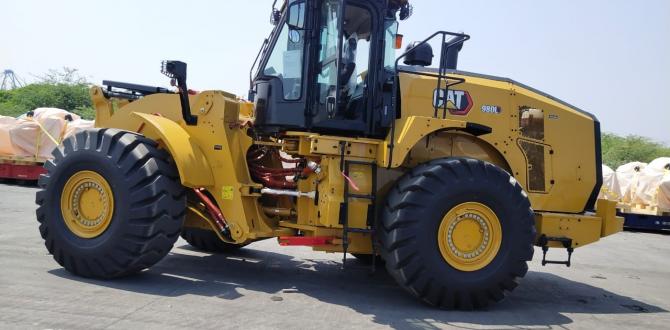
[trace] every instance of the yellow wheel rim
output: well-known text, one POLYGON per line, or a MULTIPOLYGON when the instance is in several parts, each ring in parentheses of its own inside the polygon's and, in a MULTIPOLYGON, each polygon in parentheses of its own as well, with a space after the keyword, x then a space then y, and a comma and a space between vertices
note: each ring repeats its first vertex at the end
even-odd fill
POLYGON ((80 171, 71 176, 64 186, 61 197, 61 212, 66 225, 71 232, 77 236, 83 238, 94 238, 100 236, 108 227, 112 219, 114 207, 114 199, 111 188, 107 181, 98 173, 91 171, 80 171))
POLYGON ((443 218, 439 227, 437 239, 440 251, 445 261, 455 268, 462 271, 478 271, 491 263, 499 251, 502 241, 502 231, 499 219, 491 209, 481 203, 467 202, 452 208, 443 218))

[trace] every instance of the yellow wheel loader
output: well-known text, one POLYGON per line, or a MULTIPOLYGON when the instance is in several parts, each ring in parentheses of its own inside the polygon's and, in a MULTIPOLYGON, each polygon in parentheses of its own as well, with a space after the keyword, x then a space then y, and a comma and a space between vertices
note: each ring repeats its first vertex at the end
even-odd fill
POLYGON ((549 95, 512 80, 457 70, 458 54, 469 35, 439 31, 423 41, 412 43, 399 57, 399 22, 412 15, 408 0, 288 0, 272 12, 273 31, 264 43, 251 71, 250 92, 246 100, 224 91, 195 92, 188 89, 185 62, 164 61, 163 72, 171 79, 174 89, 108 81, 90 91, 97 112, 96 127, 66 140, 47 164, 36 198, 40 232, 55 260, 69 271, 80 276, 107 279, 135 273, 155 264, 168 253, 180 235, 194 247, 211 252, 226 252, 263 239, 276 238, 281 245, 301 245, 327 252, 349 254, 373 264, 383 261, 388 272, 411 294, 430 305, 451 309, 477 309, 499 300, 525 275, 536 245, 543 249, 542 263, 570 264, 572 251, 622 230, 622 219, 616 216, 614 203, 596 199, 601 185, 600 127, 596 117, 549 95), (549 248, 566 251, 560 260, 546 260, 549 248))

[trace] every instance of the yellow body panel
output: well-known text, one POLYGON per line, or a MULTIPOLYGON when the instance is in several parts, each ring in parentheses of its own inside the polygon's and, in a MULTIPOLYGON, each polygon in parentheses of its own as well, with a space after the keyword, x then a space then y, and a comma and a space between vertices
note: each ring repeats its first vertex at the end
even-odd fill
MULTIPOLYGON (((561 238, 570 238, 572 241, 572 247, 577 248, 598 241, 601 237, 605 237, 623 230, 623 218, 616 216, 616 212, 611 201, 603 200, 598 200, 596 214, 592 215, 578 214, 552 213, 541 212, 536 214, 535 220, 538 238, 542 235, 561 238)), ((550 241, 548 247, 562 248, 564 246, 560 242, 550 241)))
POLYGON ((511 173, 511 169, 505 158, 491 145, 479 138, 463 132, 452 132, 442 132, 436 133, 424 138, 412 147, 403 165, 411 168, 436 158, 459 157, 464 157, 482 160, 489 162, 511 173))
POLYGON ((466 122, 458 120, 448 119, 439 119, 427 116, 427 113, 422 116, 410 115, 406 119, 400 120, 398 126, 400 130, 393 139, 390 135, 384 143, 380 145, 378 164, 383 167, 398 167, 402 165, 410 151, 423 138, 437 131, 448 129, 458 130, 466 127, 466 122), (392 139, 394 143, 393 153, 388 149, 392 139))
POLYGON ((596 205, 596 216, 604 220, 601 227, 601 232, 600 236, 604 237, 623 231, 623 227, 624 221, 623 217, 617 216, 616 212, 616 208, 617 202, 603 199, 599 199, 596 205))
MULTIPOLYGON (((535 221, 536 228, 538 232, 538 237, 543 234, 549 237, 572 238, 572 248, 580 247, 599 240, 602 223, 602 219, 598 217, 593 216, 558 213, 542 213, 536 213, 535 221)), ((564 246, 559 242, 551 241, 547 243, 549 247, 561 248, 564 246)))
POLYGON ((212 186, 214 182, 212 171, 208 162, 200 148, 185 130, 180 125, 173 121, 159 116, 140 113, 135 113, 135 115, 141 118, 147 125, 139 132, 147 136, 152 137, 157 141, 164 143, 175 161, 179 171, 182 184, 187 187, 203 187, 212 186))
POLYGON ((252 139, 246 134, 246 128, 240 125, 240 113, 241 101, 229 93, 214 91, 204 92, 190 98, 192 113, 198 115, 198 126, 188 126, 182 120, 180 104, 177 94, 158 94, 145 97, 114 110, 111 100, 106 100, 97 86, 91 92, 94 104, 99 105, 98 113, 102 113, 96 121, 96 127, 110 127, 133 131, 142 130, 142 134, 164 144, 171 153, 180 171, 181 180, 189 187, 203 187, 213 196, 231 227, 231 234, 236 243, 243 243, 250 240, 274 236, 276 222, 264 215, 257 202, 258 195, 249 194, 249 187, 261 187, 252 181, 246 164, 246 152, 253 143, 252 139))
MULTIPOLYGON (((476 137, 476 144, 485 145, 490 159, 500 160, 501 156, 509 166, 511 172, 528 193, 534 210, 573 213, 583 212, 597 179, 594 121, 591 117, 541 94, 510 82, 467 75, 454 74, 449 76, 465 79, 464 83, 450 88, 469 93, 472 99, 472 107, 466 115, 454 115, 449 113, 440 121, 453 123, 432 136, 438 139, 446 132, 457 133, 468 123, 483 125, 490 128, 492 132, 476 137), (544 152, 539 157, 544 164, 544 176, 534 186, 545 186, 541 189, 532 189, 528 157, 521 145, 528 145, 544 152), (542 110, 541 115, 543 125, 542 136, 532 135, 520 128, 522 108, 542 110), (485 106, 496 106, 500 113, 484 112, 485 106)), ((434 113, 433 99, 437 83, 436 78, 412 74, 400 73, 400 82, 402 119, 397 120, 395 140, 400 140, 404 132, 410 132, 415 137, 432 130, 428 129, 416 131, 410 127, 418 127, 413 122, 418 117, 432 117, 434 113)), ((422 144, 398 143, 393 158, 393 168, 407 161, 407 148, 426 148, 422 144)), ((438 117, 443 118, 440 110, 438 117)), ((388 142, 392 138, 389 133, 388 142)))

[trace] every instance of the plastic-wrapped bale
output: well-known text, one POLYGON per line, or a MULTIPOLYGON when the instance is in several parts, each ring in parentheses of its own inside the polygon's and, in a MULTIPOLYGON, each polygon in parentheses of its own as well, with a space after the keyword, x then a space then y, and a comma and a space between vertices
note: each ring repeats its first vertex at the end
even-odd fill
POLYGON ((615 171, 609 167, 603 164, 603 185, 600 192, 599 199, 605 199, 615 201, 619 201, 621 198, 621 190, 617 176, 615 171))
POLYGON ((68 122, 65 126, 65 132, 61 132, 63 139, 73 135, 83 130, 95 127, 94 126, 94 121, 90 120, 85 120, 75 114, 62 109, 52 108, 39 108, 34 110, 34 118, 39 121, 54 119, 59 119, 68 122))
POLYGON ((641 204, 656 207, 662 210, 670 210, 670 157, 663 157, 650 162, 640 173, 638 180, 637 188, 634 193, 633 203, 641 204))
POLYGON ((72 113, 66 110, 55 108, 37 108, 31 112, 33 112, 33 118, 38 119, 36 120, 41 120, 45 118, 55 118, 69 121, 81 119, 79 115, 72 113))
POLYGON ((667 169, 664 176, 659 185, 658 198, 657 197, 658 207, 664 211, 670 211, 670 169, 667 169))
POLYGON ((66 121, 57 117, 52 117, 44 116, 40 118, 33 117, 33 118, 22 116, 17 121, 16 125, 10 129, 10 137, 14 148, 15 156, 29 157, 34 156, 41 159, 51 158, 51 153, 56 146, 65 131, 66 125, 66 121))
POLYGON ((77 115, 61 109, 49 108, 38 108, 31 112, 31 116, 23 115, 17 118, 12 118, 6 117, 0 121, 0 155, 19 157, 36 157, 39 159, 48 159, 52 158, 51 154, 54 148, 64 139, 82 130, 93 127, 94 122, 82 119, 77 115))
POLYGON ((12 117, 0 116, 0 156, 11 156, 15 155, 15 151, 13 145, 11 141, 10 133, 10 129, 16 125, 17 119, 12 117))
POLYGON ((81 131, 95 127, 94 126, 94 121, 90 120, 79 119, 75 120, 74 120, 67 125, 66 131, 64 135, 64 139, 65 138, 72 136, 81 131))
POLYGON ((637 162, 630 162, 632 163, 624 164, 617 168, 616 173, 618 183, 620 187, 620 191, 621 201, 628 204, 633 203, 634 198, 636 189, 637 189, 640 173, 647 165, 647 163, 637 162))

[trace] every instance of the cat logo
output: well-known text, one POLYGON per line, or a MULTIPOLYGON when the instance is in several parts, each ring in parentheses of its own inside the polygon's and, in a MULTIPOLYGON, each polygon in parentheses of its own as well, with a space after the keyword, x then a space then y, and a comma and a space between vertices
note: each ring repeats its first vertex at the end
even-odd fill
POLYGON ((474 105, 470 94, 466 91, 455 90, 435 89, 433 104, 437 109, 444 109, 445 97, 447 103, 446 105, 447 109, 451 115, 467 115, 474 105))

